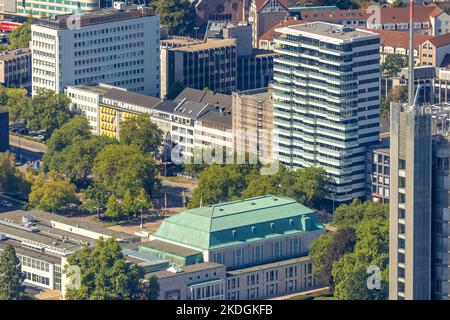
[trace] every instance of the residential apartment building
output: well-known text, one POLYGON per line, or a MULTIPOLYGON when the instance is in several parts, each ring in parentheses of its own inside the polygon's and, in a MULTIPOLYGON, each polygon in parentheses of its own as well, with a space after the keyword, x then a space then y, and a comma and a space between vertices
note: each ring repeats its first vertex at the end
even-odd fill
POLYGON ((445 68, 450 65, 450 30, 449 33, 429 39, 421 43, 419 51, 420 62, 422 66, 423 65, 445 68))
POLYGON ((234 92, 232 96, 232 108, 234 141, 233 142, 235 150, 239 152, 248 152, 257 154, 259 161, 266 163, 273 161, 272 152, 273 107, 272 98, 272 92, 266 89, 255 89, 247 91, 234 92))
POLYGON ((0 108, 0 152, 4 152, 8 150, 9 148, 9 114, 7 110, 0 108))
POLYGON ((31 87, 31 50, 27 48, 17 49, 13 51, 8 51, 0 52, 0 82, 3 86, 8 87, 31 87))
POLYGON ((0 13, 11 15, 16 15, 26 17, 31 15, 36 18, 49 17, 56 15, 71 13, 81 13, 96 10, 108 6, 112 6, 112 1, 86 0, 75 1, 63 0, 42 0, 44 1, 36 0, 0 0, 0 13))
POLYGON ((389 288, 389 299, 394 300, 427 300, 431 299, 432 275, 432 266, 431 261, 432 251, 432 129, 431 114, 422 107, 411 108, 397 104, 391 104, 390 165, 390 209, 389 288))
MULTIPOLYGON (((303 10, 297 18, 305 22, 311 22, 320 21, 332 23, 341 24, 348 26, 363 26, 371 29, 394 30, 406 32, 409 28, 409 7, 394 8, 390 7, 379 7, 378 12, 370 9, 330 10, 317 10, 313 8, 311 11, 303 10)), ((437 36, 445 34, 450 31, 450 16, 434 4, 428 5, 414 5, 414 26, 415 32, 425 35, 437 36)))
POLYGON ((315 278, 312 271, 312 263, 307 254, 311 242, 321 234, 325 232, 325 228, 318 222, 313 211, 301 205, 291 198, 266 195, 248 199, 200 208, 188 210, 164 220, 159 229, 150 236, 150 241, 140 245, 139 250, 163 259, 168 259, 174 263, 173 267, 165 271, 156 272, 147 276, 156 275, 160 284, 160 299, 216 299, 237 300, 264 299, 280 295, 304 291, 322 285, 315 278))
POLYGON ((185 38, 175 38, 161 41, 161 97, 173 97, 175 89, 174 87, 188 87, 201 90, 205 88, 216 92, 229 94, 236 89, 237 85, 236 78, 237 58, 236 39, 231 39, 209 40, 205 42, 197 40, 185 38))
POLYGON ((36 23, 32 25, 32 51, 33 63, 32 77, 33 95, 39 87, 61 92, 69 85, 86 85, 97 84, 101 82, 124 88, 130 91, 157 97, 160 91, 159 48, 159 34, 160 26, 159 17, 149 8, 115 2, 112 8, 83 13, 76 17, 69 15, 59 15, 52 18, 38 19, 36 23))
POLYGON ((252 24, 252 29, 253 47, 259 48, 259 37, 270 29, 282 20, 289 16, 289 12, 288 8, 289 0, 252 0, 248 21, 252 24))
POLYGON ((274 124, 274 155, 280 162, 293 169, 312 166, 323 167, 331 179, 331 187, 332 197, 338 201, 348 201, 352 199, 365 196, 366 182, 366 155, 367 147, 378 141, 380 128, 380 38, 378 34, 364 30, 321 22, 315 22, 281 28, 277 30, 282 35, 275 39, 276 47, 274 51, 282 55, 274 60, 273 108, 274 124))

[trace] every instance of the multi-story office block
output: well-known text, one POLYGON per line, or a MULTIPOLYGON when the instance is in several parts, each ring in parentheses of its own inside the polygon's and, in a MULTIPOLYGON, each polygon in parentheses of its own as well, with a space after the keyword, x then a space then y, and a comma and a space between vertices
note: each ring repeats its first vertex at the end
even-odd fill
POLYGON ((14 86, 25 87, 31 87, 31 49, 23 48, 8 52, 8 51, 0 53, 0 82, 3 86, 8 87, 14 86))
POLYGON ((274 60, 273 106, 274 110, 274 135, 277 140, 273 151, 278 160, 293 169, 312 166, 323 167, 331 178, 331 191, 333 199, 340 201, 348 201, 354 198, 365 196, 366 182, 366 150, 368 146, 378 141, 380 128, 380 55, 379 51, 380 39, 378 34, 363 30, 321 22, 315 22, 276 29, 282 34, 275 40, 276 45, 275 52, 282 55, 274 60))
POLYGON ((273 118, 272 92, 266 89, 257 89, 248 91, 234 92, 232 96, 233 134, 234 132, 234 147, 237 152, 254 152, 258 155, 258 159, 263 162, 267 163, 272 161, 272 140, 273 118))
POLYGON ((69 0, 2 0, 0 3, 0 13, 8 15, 15 15, 25 17, 27 17, 31 15, 36 18, 45 17, 50 17, 56 15, 79 12, 80 13, 91 11, 110 6, 112 5, 112 1, 88 0, 71 1, 69 0))
POLYGON ((177 38, 162 41, 161 50, 161 97, 173 97, 174 93, 176 87, 188 87, 201 90, 205 88, 216 92, 229 94, 237 88, 236 76, 237 58, 236 39, 231 39, 209 40, 205 42, 191 39, 183 39, 177 38))
POLYGON ((84 13, 77 16, 69 15, 61 15, 46 19, 39 19, 32 27, 32 49, 33 65, 32 78, 33 94, 40 88, 50 89, 60 93, 69 85, 82 85, 97 84, 101 82, 124 88, 130 91, 157 97, 160 91, 159 84, 159 39, 160 19, 151 8, 134 5, 127 5, 115 2, 113 8, 84 13))
POLYGON ((389 136, 389 132, 382 134, 379 143, 368 149, 367 156, 367 199, 371 199, 375 202, 382 203, 389 203, 390 185, 390 157, 389 136))
POLYGON ((9 115, 8 111, 0 108, 0 152, 5 152, 9 147, 9 115))
POLYGON ((399 299, 414 300, 427 300, 431 298, 431 260, 432 236, 431 232, 432 210, 432 135, 431 114, 427 113, 425 108, 412 108, 396 104, 391 104, 390 167, 390 250, 389 259, 390 263, 389 298, 395 300, 399 299))

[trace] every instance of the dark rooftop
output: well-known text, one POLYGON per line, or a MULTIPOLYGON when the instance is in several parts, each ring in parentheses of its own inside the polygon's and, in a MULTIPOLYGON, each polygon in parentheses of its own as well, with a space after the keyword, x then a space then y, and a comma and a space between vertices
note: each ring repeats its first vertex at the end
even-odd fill
POLYGON ((124 90, 116 89, 117 88, 112 88, 102 95, 103 97, 109 99, 116 100, 127 103, 144 107, 152 108, 159 103, 160 103, 161 99, 132 92, 124 90))
POLYGON ((80 21, 74 21, 72 13, 61 15, 55 15, 49 18, 37 19, 35 24, 41 26, 59 30, 71 27, 70 23, 77 23, 77 27, 82 27, 86 26, 111 22, 130 19, 146 16, 154 15, 154 10, 145 6, 142 11, 138 5, 125 5, 122 10, 112 8, 108 8, 86 12, 80 14, 80 21))
POLYGON ((220 110, 209 110, 198 118, 203 123, 207 123, 212 125, 217 126, 223 127, 228 129, 232 129, 232 117, 230 113, 222 112, 218 111, 220 110))
POLYGON ((161 101, 156 105, 152 108, 155 110, 171 113, 175 110, 174 109, 179 105, 177 104, 179 103, 168 100, 163 100, 165 101, 161 101))

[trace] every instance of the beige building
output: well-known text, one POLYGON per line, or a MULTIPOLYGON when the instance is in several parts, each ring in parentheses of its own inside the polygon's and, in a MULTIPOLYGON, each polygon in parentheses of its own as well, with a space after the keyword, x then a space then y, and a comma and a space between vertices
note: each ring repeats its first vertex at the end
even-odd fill
POLYGON ((423 65, 438 67, 447 67, 450 63, 450 33, 448 33, 443 35, 432 38, 422 43, 419 49, 419 55, 420 63, 423 65))
POLYGON ((272 139, 273 117, 272 96, 271 92, 266 89, 257 89, 239 92, 234 92, 232 96, 233 132, 233 142, 235 150, 242 150, 248 152, 256 152, 260 161, 269 163, 272 159, 272 139))
POLYGON ((0 82, 3 86, 8 87, 17 86, 22 87, 26 87, 31 86, 31 50, 27 48, 23 48, 12 51, 8 51, 0 52, 0 82))
POLYGON ((250 9, 249 21, 253 27, 253 46, 258 49, 259 43, 259 37, 289 15, 288 6, 289 0, 253 0, 250 9))

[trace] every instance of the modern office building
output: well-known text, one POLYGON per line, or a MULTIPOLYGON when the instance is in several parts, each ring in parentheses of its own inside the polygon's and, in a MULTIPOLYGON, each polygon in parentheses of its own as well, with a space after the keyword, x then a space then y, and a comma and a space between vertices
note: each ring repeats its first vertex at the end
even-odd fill
POLYGON ((234 135, 234 147, 237 152, 253 152, 257 154, 260 161, 267 164, 273 160, 272 153, 273 106, 272 101, 272 91, 264 88, 238 92, 234 92, 232 96, 233 131, 234 135))
POLYGON ((0 152, 4 152, 9 149, 9 114, 7 110, 0 108, 0 152))
POLYGON ((308 290, 321 285, 313 276, 311 261, 307 255, 311 241, 326 231, 318 221, 313 211, 289 198, 268 195, 243 200, 188 210, 166 219, 155 233, 150 236, 150 241, 140 245, 139 250, 160 258, 170 260, 174 265, 167 270, 156 272, 147 276, 156 275, 160 284, 160 299, 217 299, 236 300, 263 299, 285 294, 308 290))
POLYGON ((389 298, 393 300, 427 300, 431 298, 431 287, 432 227, 432 127, 431 114, 422 107, 411 108, 397 104, 391 104, 390 162, 390 250, 389 259, 390 263, 389 298))
POLYGON ((0 82, 3 86, 8 87, 24 87, 26 88, 31 87, 31 50, 27 48, 23 48, 12 51, 8 51, 0 52, 0 82))
POLYGON ((96 10, 105 7, 112 6, 112 1, 88 0, 73 1, 63 0, 45 0, 41 1, 37 0, 0 0, 0 13, 10 16, 16 16, 29 17, 31 14, 34 18, 49 17, 62 14, 74 13, 78 12, 81 13, 96 10))
POLYGON ((201 90, 205 88, 220 93, 229 94, 236 89, 236 74, 237 60, 236 39, 212 39, 205 42, 191 39, 180 38, 161 40, 161 97, 173 97, 176 86, 184 88, 188 87, 201 90))
POLYGON ((366 184, 366 148, 379 140, 380 120, 380 39, 378 34, 365 30, 321 22, 314 22, 281 28, 276 30, 282 34, 275 39, 276 47, 274 51, 282 55, 274 60, 273 107, 274 137, 275 141, 273 154, 280 162, 293 169, 312 166, 323 167, 331 179, 331 195, 335 201, 346 201, 365 196, 366 184))
POLYGON ((367 154, 367 193, 366 198, 374 201, 374 202, 386 204, 389 203, 390 187, 390 150, 389 131, 380 135, 380 142, 369 148, 367 154))
POLYGON ((61 93, 68 85, 86 85, 97 84, 101 82, 124 88, 130 91, 152 96, 158 97, 160 92, 160 73, 159 69, 160 59, 159 39, 160 25, 159 17, 151 8, 135 5, 126 5, 122 2, 115 2, 112 8, 83 13, 77 16, 69 15, 57 15, 52 18, 38 19, 36 23, 32 25, 32 60, 33 65, 32 78, 33 94, 40 88, 50 89, 61 93))

